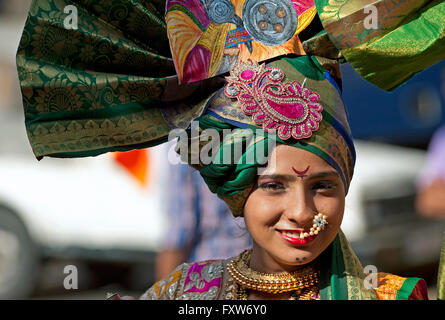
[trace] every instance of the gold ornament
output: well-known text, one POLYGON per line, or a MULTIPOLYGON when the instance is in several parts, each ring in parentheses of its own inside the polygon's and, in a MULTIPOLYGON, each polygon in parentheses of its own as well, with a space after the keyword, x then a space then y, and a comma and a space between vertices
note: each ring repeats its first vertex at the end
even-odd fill
POLYGON ((229 281, 227 285, 230 292, 226 298, 243 300, 247 298, 248 290, 253 290, 275 294, 294 291, 291 297, 291 300, 306 298, 310 298, 318 293, 318 273, 311 265, 300 270, 290 273, 270 274, 257 272, 249 268, 251 250, 246 250, 228 264, 227 267, 229 273, 235 283, 229 281))
POLYGON ((321 231, 325 229, 326 225, 328 224, 327 220, 327 216, 322 214, 323 213, 319 213, 313 217, 313 224, 309 231, 310 232, 300 232, 299 237, 301 240, 310 236, 314 236, 318 235, 321 231))
MULTIPOLYGON (((313 221, 313 225, 311 228, 309 233, 305 233, 304 232, 303 237, 306 237, 316 235, 325 228, 328 223, 327 220, 327 216, 322 214, 323 213, 319 213, 314 217, 313 221)), ((300 236, 301 238, 301 233, 300 236)))

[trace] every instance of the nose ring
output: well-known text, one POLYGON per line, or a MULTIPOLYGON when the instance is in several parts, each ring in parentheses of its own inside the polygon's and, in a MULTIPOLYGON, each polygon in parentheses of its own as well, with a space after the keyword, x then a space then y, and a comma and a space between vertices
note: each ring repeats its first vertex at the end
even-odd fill
POLYGON ((300 234, 300 238, 305 238, 309 236, 311 236, 318 235, 321 231, 325 229, 325 227, 328 223, 327 218, 327 216, 322 214, 323 213, 319 213, 313 217, 313 225, 310 229, 309 233, 305 232, 300 234))
POLYGON ((320 231, 324 230, 325 226, 328 224, 327 220, 327 216, 322 214, 323 213, 319 213, 314 217, 313 222, 313 226, 311 227, 309 235, 317 235, 320 231))

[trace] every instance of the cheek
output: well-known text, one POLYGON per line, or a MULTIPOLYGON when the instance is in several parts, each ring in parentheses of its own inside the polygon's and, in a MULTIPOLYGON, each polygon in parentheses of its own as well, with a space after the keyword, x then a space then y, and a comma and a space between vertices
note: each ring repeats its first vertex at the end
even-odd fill
POLYGON ((327 216, 329 230, 335 233, 339 231, 341 223, 342 223, 345 205, 345 203, 344 198, 336 198, 329 201, 322 207, 326 210, 321 209, 320 211, 327 216))
POLYGON ((277 205, 277 200, 275 199, 266 197, 260 194, 262 190, 256 190, 250 194, 246 201, 244 208, 244 216, 246 223, 247 227, 252 226, 257 226, 261 225, 266 226, 273 225, 279 217, 280 208, 277 205))

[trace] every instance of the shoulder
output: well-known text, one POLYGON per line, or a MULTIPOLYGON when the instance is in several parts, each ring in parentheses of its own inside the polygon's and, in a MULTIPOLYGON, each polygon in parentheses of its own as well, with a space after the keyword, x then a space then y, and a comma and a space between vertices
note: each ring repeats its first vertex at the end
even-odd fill
POLYGON ((428 294, 426 282, 422 279, 418 278, 407 278, 387 273, 380 272, 378 275, 378 285, 376 289, 375 289, 378 299, 383 300, 428 300, 428 294))
POLYGON ((185 263, 179 266, 169 275, 165 278, 157 282, 139 298, 142 300, 189 300, 193 299, 202 300, 212 300, 217 298, 221 288, 224 269, 224 260, 208 260, 204 261, 191 263, 185 263))
POLYGON ((174 300, 175 294, 177 290, 184 271, 187 267, 187 263, 184 263, 176 268, 176 269, 165 278, 158 281, 139 298, 141 300, 174 300))

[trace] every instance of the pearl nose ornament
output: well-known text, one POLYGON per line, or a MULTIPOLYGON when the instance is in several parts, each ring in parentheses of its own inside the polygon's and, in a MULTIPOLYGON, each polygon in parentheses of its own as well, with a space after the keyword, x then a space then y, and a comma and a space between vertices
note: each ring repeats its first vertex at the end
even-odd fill
POLYGON ((308 232, 304 232, 300 233, 300 238, 303 239, 310 236, 318 235, 321 231, 325 229, 326 225, 328 224, 327 220, 327 216, 322 214, 323 213, 318 213, 313 219, 313 225, 310 229, 309 234, 308 232))

